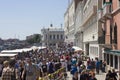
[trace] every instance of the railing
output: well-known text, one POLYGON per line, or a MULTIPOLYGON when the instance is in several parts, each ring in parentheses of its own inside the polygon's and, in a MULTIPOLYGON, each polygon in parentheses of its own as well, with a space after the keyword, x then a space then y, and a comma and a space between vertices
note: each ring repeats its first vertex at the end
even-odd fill
POLYGON ((103 13, 103 9, 99 9, 98 12, 98 19, 99 21, 102 17, 103 13))
POLYGON ((97 0, 88 0, 88 1, 85 6, 84 9, 84 13, 83 22, 83 26, 93 14, 97 12, 97 8, 96 3, 97 5, 97 0))
POLYGON ((103 16, 108 15, 106 14, 111 14, 112 10, 112 8, 111 3, 106 2, 103 6, 103 16))
POLYGON ((62 68, 60 69, 55 72, 51 74, 49 74, 46 76, 42 78, 37 79, 40 80, 63 80, 64 79, 65 69, 66 68, 62 68))

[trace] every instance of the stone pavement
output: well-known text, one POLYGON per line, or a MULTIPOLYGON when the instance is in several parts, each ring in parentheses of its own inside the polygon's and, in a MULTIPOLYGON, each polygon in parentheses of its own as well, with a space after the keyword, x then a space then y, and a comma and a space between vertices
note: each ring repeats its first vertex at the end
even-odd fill
MULTIPOLYGON (((99 74, 96 75, 97 80, 105 80, 106 73, 101 73, 99 74)), ((68 75, 67 80, 72 80, 72 74, 71 76, 70 72, 67 72, 68 75)), ((79 74, 79 76, 80 76, 80 75, 79 74)))
MULTIPOLYGON (((105 80, 106 74, 106 73, 99 72, 101 73, 97 74, 96 75, 97 80, 102 80, 100 79, 105 80)), ((67 80, 72 80, 72 74, 71 76, 70 72, 67 72, 68 75, 67 80)), ((87 63, 88 62, 84 61, 84 64, 87 65, 87 63)), ((79 76, 80 78, 80 75, 79 76)))

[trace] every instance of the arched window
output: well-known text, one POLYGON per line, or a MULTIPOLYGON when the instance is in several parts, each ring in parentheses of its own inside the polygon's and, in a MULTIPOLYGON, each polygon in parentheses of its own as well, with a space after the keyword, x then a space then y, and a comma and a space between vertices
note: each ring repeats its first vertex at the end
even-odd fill
POLYGON ((117 26, 115 22, 114 31, 114 43, 118 44, 117 43, 117 26))
POLYGON ((112 33, 113 29, 112 31, 112 26, 110 26, 110 42, 112 45, 112 33))

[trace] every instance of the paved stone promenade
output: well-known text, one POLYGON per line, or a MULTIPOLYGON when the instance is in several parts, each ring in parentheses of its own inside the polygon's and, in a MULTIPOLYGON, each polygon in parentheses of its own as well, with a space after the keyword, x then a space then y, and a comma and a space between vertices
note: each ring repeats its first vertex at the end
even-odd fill
MULTIPOLYGON (((105 73, 101 73, 97 75, 96 76, 97 80, 105 80, 106 73, 105 75, 105 73)), ((68 75, 67 80, 72 80, 72 74, 71 76, 70 72, 67 72, 68 75)), ((80 75, 79 74, 79 76, 80 76, 80 75)))

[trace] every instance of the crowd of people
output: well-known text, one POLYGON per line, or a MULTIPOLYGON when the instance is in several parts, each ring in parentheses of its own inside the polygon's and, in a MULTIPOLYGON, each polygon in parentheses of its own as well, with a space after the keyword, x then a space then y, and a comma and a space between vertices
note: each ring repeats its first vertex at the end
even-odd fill
MULTIPOLYGON (((43 50, 34 50, 27 52, 26 51, 27 55, 21 57, 19 56, 12 59, 7 60, 0 63, 4 66, 3 67, 1 70, 1 79, 4 80, 39 80, 39 78, 41 78, 53 73, 62 68, 65 68, 64 73, 64 78, 68 77, 67 76, 66 72, 70 72, 72 76, 72 80, 97 80, 97 77, 96 79, 95 74, 99 74, 99 71, 106 72, 106 62, 103 61, 98 59, 99 58, 93 59, 88 58, 87 61, 83 61, 82 54, 83 56, 83 52, 81 51, 76 52, 63 49, 65 50, 61 52, 48 48, 47 48, 43 50), (86 62, 87 64, 84 63, 86 62)), ((117 74, 114 73, 117 73, 113 70, 111 73, 110 69, 106 75, 106 80, 111 80, 109 79, 117 80, 117 74)), ((61 78, 60 80, 62 80, 61 78)))

